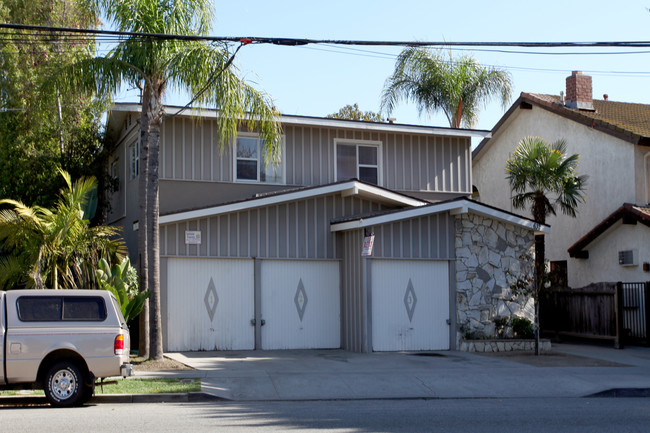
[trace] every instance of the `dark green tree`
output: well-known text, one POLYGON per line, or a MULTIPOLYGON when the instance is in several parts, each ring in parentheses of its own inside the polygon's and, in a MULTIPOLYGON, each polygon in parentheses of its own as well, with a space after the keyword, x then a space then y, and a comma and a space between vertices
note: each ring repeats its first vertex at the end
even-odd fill
MULTIPOLYGON (((106 103, 93 97, 63 92, 60 88, 50 86, 47 92, 44 87, 54 69, 71 63, 88 54, 94 49, 94 39, 89 37, 74 37, 53 33, 5 29, 0 37, 0 197, 13 197, 31 205, 51 206, 56 200, 57 192, 64 184, 56 169, 62 168, 76 178, 100 173, 97 158, 101 149, 100 118, 106 103)), ((85 28, 95 25, 96 16, 83 0, 4 0, 0 5, 0 22, 23 24, 85 28)))

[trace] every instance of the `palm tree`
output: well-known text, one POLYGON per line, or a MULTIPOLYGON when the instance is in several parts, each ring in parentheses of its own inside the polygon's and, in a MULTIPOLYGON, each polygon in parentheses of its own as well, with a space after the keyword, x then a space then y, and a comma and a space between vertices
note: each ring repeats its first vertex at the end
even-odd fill
POLYGON ((472 128, 476 123, 480 106, 495 97, 500 99, 504 108, 509 104, 512 86, 509 73, 501 69, 481 66, 472 56, 465 55, 454 61, 450 53, 448 59, 438 51, 434 52, 426 48, 408 47, 401 52, 397 59, 394 72, 387 80, 382 93, 381 102, 382 110, 389 114, 393 111, 400 100, 416 102, 419 113, 430 113, 440 110, 444 112, 452 128, 468 127, 472 128))
POLYGON ((60 192, 61 196, 53 210, 37 206, 30 207, 18 201, 7 199, 0 200, 0 206, 6 207, 0 213, 0 244, 5 251, 12 252, 0 260, 0 286, 9 288, 15 285, 23 285, 30 288, 41 289, 47 288, 60 289, 98 288, 95 271, 100 261, 104 259, 111 263, 119 261, 125 254, 123 243, 114 237, 119 233, 115 228, 104 226, 91 227, 84 209, 92 192, 97 189, 95 178, 82 178, 73 184, 67 172, 60 171, 68 187, 60 192))
MULTIPOLYGON (((505 171, 513 194, 511 198, 513 206, 518 209, 523 209, 530 205, 534 221, 540 224, 545 224, 548 215, 555 215, 557 206, 566 215, 575 217, 578 205, 585 201, 586 176, 579 176, 576 171, 579 158, 579 154, 567 155, 567 148, 565 140, 559 140, 549 144, 543 139, 539 137, 526 137, 519 142, 512 156, 507 160, 505 171)), ((535 295, 536 353, 538 355, 539 325, 537 296, 542 287, 545 268, 545 240, 543 235, 535 235, 535 287, 533 291, 535 295)))
MULTIPOLYGON (((238 78, 231 64, 234 57, 227 45, 196 40, 183 40, 171 38, 144 38, 140 36, 125 37, 106 57, 90 58, 77 63, 59 76, 70 88, 96 92, 100 94, 115 93, 123 83, 142 89, 142 112, 140 126, 140 181, 139 244, 141 274, 140 290, 150 290, 150 351, 144 350, 144 354, 153 359, 162 359, 162 340, 159 278, 158 191, 159 141, 161 125, 165 117, 162 100, 166 91, 172 89, 183 90, 195 95, 190 104, 215 107, 221 112, 217 130, 220 146, 230 142, 243 122, 248 129, 257 129, 266 146, 267 160, 277 164, 279 160, 281 130, 276 113, 269 98, 238 78)), ((212 0, 183 0, 159 2, 144 0, 95 0, 115 29, 126 32, 202 36, 209 35, 213 16, 212 0)))

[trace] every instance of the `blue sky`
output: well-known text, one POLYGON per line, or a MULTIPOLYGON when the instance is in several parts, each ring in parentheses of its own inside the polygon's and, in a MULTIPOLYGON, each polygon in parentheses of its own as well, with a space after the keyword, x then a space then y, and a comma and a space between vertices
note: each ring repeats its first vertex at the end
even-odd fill
MULTIPOLYGON (((286 0, 266 1, 253 0, 238 2, 217 0, 213 36, 246 36, 352 40, 429 41, 569 41, 578 42, 601 41, 650 41, 650 0, 613 1, 609 0, 548 0, 543 2, 466 0, 462 2, 413 0, 375 1, 334 0, 318 2, 286 0)), ((263 45, 247 45, 240 50, 235 63, 242 77, 270 95, 282 113, 325 117, 347 104, 358 103, 362 110, 378 111, 381 90, 387 77, 391 74, 399 48, 322 46, 287 47, 263 45)), ((475 49, 454 52, 455 56, 469 52, 483 64, 504 67, 511 72, 514 85, 513 101, 522 92, 559 94, 572 70, 581 70, 593 77, 594 98, 601 99, 606 92, 611 100, 650 104, 650 49, 580 48, 542 50, 564 55, 544 55, 486 52, 475 49), (632 54, 603 54, 611 53, 636 52, 632 54)), ((449 126, 443 114, 419 116, 413 104, 402 104, 392 115, 400 123, 449 126)), ((481 111, 477 129, 491 129, 504 113, 500 103, 491 103, 481 111)), ((165 103, 183 105, 190 99, 187 95, 169 92, 165 103)), ((137 101, 136 91, 125 91, 116 98, 119 102, 137 101)), ((508 51, 543 51, 533 49, 519 48, 508 51)))

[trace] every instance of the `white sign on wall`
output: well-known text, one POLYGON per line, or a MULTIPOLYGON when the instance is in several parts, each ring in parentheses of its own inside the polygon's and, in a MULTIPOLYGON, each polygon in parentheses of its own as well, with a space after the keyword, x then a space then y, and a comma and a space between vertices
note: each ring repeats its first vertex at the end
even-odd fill
POLYGON ((201 243, 201 231, 185 231, 185 244, 188 245, 200 245, 201 243))
POLYGON ((374 235, 372 235, 364 237, 364 241, 363 245, 362 256, 371 256, 374 243, 374 235))

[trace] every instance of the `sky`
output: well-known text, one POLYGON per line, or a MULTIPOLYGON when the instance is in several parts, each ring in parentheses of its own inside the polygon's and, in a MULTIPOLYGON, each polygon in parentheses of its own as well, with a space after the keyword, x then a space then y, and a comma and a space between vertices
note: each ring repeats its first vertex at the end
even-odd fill
MULTIPOLYGON (((437 1, 431 0, 368 1, 348 0, 311 1, 277 0, 215 1, 216 15, 211 35, 304 38, 334 40, 431 41, 465 42, 514 41, 540 42, 650 41, 650 0, 548 0, 541 2, 494 0, 437 1)), ((361 110, 379 111, 381 91, 387 78, 391 75, 400 48, 321 45, 290 47, 255 44, 242 47, 234 61, 241 77, 258 89, 268 93, 282 114, 324 116, 336 112, 344 105, 358 103, 361 110)), ((475 47, 452 51, 453 57, 471 53, 481 64, 505 68, 511 73, 513 84, 512 103, 523 92, 556 94, 565 89, 565 79, 575 69, 593 77, 593 97, 600 100, 606 92, 610 100, 650 104, 650 48, 552 48, 546 49, 514 48, 496 48, 504 52, 487 52, 475 47)), ((420 116, 414 104, 402 102, 391 115, 400 123, 449 127, 448 121, 442 113, 420 116)), ((482 108, 476 128, 490 131, 506 111, 499 102, 493 102, 482 108)), ((165 104, 184 105, 191 98, 187 95, 173 91, 166 95, 165 104)), ((137 102, 137 91, 125 90, 117 98, 117 102, 137 102)))

